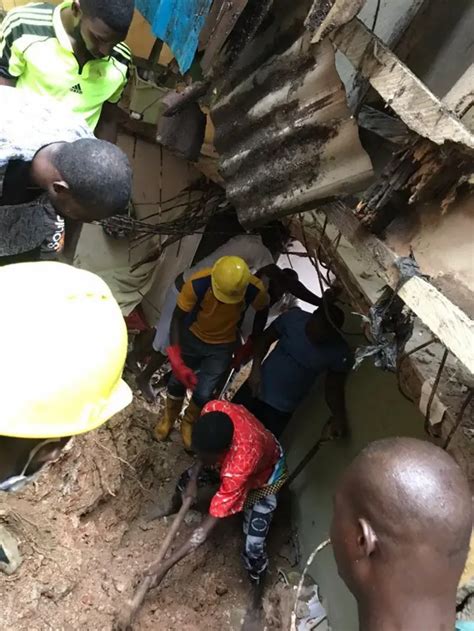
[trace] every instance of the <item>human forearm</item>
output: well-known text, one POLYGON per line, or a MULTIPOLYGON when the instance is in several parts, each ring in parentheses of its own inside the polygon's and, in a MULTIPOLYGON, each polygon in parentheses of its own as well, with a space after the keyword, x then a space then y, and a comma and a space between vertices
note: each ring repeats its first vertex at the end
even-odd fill
POLYGON ((320 306, 322 303, 322 298, 318 296, 309 290, 298 280, 290 280, 287 287, 287 291, 298 299, 313 305, 316 306, 320 306))
POLYGON ((172 346, 180 345, 181 336, 181 332, 184 324, 184 318, 186 314, 178 307, 176 307, 172 317, 172 320, 170 326, 170 342, 172 346))
POLYGON ((65 223, 65 241, 63 253, 63 259, 68 263, 73 263, 74 258, 83 225, 82 222, 66 218, 65 223))
POLYGON ((95 130, 95 135, 98 139, 107 141, 116 144, 118 135, 118 126, 119 110, 118 106, 108 103, 104 104, 100 118, 95 130))
POLYGON ((273 325, 270 325, 264 332, 261 336, 255 338, 254 353, 254 365, 260 366, 266 356, 272 345, 279 337, 278 333, 273 325))
POLYGON ((183 358, 181 344, 180 342, 182 338, 181 332, 184 325, 186 313, 176 306, 170 326, 170 345, 167 349, 167 354, 172 368, 173 374, 187 389, 194 390, 198 382, 198 378, 192 369, 188 366, 183 358))
POLYGON ((13 79, 2 76, 0 76, 0 86, 15 87, 16 83, 16 79, 13 79))
POLYGON ((267 321, 269 312, 269 308, 266 308, 257 312, 256 313, 254 319, 253 327, 251 335, 253 340, 255 340, 259 338, 263 332, 267 321))
POLYGON ((95 130, 95 135, 98 139, 107 141, 113 144, 117 144, 118 132, 118 128, 117 121, 113 120, 106 120, 102 121, 99 121, 95 130))
POLYGON ((270 325, 261 337, 256 339, 252 368, 249 377, 248 384, 254 396, 258 396, 262 377, 262 364, 271 346, 279 337, 278 333, 273 325, 270 325))
POLYGON ((194 530, 189 540, 178 549, 165 563, 164 570, 166 571, 181 560, 193 552, 207 540, 210 534, 217 524, 220 519, 208 515, 200 527, 194 530))

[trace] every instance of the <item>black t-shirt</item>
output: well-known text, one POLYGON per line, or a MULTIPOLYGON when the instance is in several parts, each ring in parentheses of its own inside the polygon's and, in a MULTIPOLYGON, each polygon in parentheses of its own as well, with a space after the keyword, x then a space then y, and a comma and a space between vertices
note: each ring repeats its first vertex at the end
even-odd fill
POLYGON ((34 252, 34 258, 49 259, 53 258, 62 250, 64 243, 64 219, 56 213, 44 191, 32 183, 30 174, 31 162, 19 160, 11 160, 0 175, 0 257, 13 257, 25 253, 34 252))
POLYGON ((0 205, 18 205, 32 202, 40 196, 44 191, 32 183, 30 171, 32 163, 20 160, 11 160, 8 164, 3 177, 3 183, 0 189, 0 205))

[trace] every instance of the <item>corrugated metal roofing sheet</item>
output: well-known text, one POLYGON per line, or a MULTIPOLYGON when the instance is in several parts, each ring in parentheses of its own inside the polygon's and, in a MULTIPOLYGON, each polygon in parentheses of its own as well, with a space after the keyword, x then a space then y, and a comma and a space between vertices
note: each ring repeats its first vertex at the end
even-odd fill
POLYGON ((336 70, 334 49, 328 39, 312 46, 310 33, 296 27, 293 21, 293 39, 289 38, 289 30, 272 39, 270 47, 268 34, 261 34, 250 44, 253 51, 241 57, 246 60, 229 77, 212 112, 213 121, 216 127, 215 145, 221 157, 220 168, 226 183, 227 196, 237 209, 241 222, 252 224, 314 208, 317 202, 365 189, 372 176, 372 165, 359 140, 357 125, 347 106, 345 91, 336 70))

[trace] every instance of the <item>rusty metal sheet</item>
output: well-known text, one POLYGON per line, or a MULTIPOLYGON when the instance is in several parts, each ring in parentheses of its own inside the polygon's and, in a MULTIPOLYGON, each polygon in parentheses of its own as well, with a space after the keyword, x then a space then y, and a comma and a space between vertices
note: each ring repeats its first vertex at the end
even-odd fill
POLYGON ((345 91, 336 70, 334 50, 330 42, 325 40, 316 45, 311 44, 311 34, 302 27, 288 48, 288 33, 273 39, 270 47, 268 37, 260 43, 257 37, 252 44, 260 57, 257 64, 251 54, 246 55, 246 63, 232 73, 211 114, 216 128, 215 145, 220 155, 220 169, 226 184, 227 196, 236 208, 242 224, 256 223, 314 208, 318 203, 339 196, 363 190, 369 183, 373 174, 370 159, 360 144, 357 125, 347 106, 345 91), (262 59, 262 49, 267 51, 266 59, 262 59))

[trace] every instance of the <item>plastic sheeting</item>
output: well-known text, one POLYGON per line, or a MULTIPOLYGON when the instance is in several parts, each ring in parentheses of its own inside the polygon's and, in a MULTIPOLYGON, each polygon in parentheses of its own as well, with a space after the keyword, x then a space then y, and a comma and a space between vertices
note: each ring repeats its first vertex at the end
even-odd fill
POLYGON ((414 316, 397 294, 404 283, 414 276, 427 277, 422 274, 416 261, 412 255, 408 257, 399 257, 395 262, 400 275, 397 285, 393 291, 389 286, 385 287, 380 298, 369 310, 369 317, 362 317, 369 325, 370 333, 374 343, 357 349, 356 354, 355 368, 358 368, 364 359, 372 357, 376 367, 389 371, 396 372, 399 359, 405 348, 406 343, 412 337, 414 316))
POLYGON ((186 72, 191 66, 198 46, 200 34, 208 15, 212 0, 137 0, 136 7, 151 25, 154 35, 166 43, 172 51, 182 72, 186 72))

